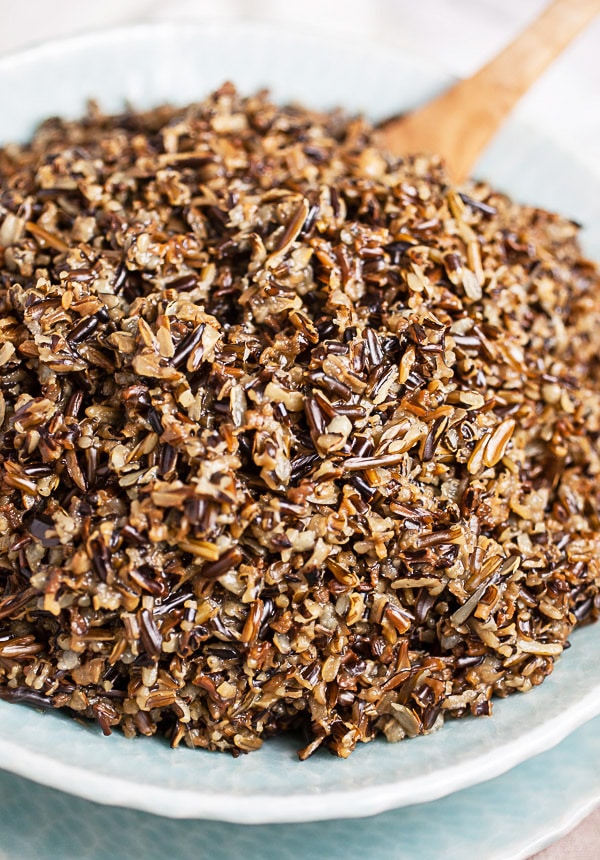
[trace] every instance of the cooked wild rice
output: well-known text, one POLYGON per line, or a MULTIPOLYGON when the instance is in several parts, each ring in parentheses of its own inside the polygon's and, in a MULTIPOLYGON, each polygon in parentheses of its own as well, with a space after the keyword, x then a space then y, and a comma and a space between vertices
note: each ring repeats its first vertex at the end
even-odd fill
POLYGON ((106 733, 118 724, 127 735, 164 733, 172 743, 238 752, 257 749, 264 737, 296 727, 306 730, 305 758, 322 743, 341 757, 381 732, 391 741, 437 729, 446 715, 490 714, 492 696, 530 690, 550 673, 575 624, 597 618, 600 606, 598 272, 580 256, 573 222, 514 203, 481 182, 454 190, 437 159, 389 160, 376 149, 365 121, 273 106, 264 94, 242 100, 228 84, 201 105, 107 118, 94 109, 82 122, 46 121, 29 145, 0 149, 0 696, 95 719, 106 733))

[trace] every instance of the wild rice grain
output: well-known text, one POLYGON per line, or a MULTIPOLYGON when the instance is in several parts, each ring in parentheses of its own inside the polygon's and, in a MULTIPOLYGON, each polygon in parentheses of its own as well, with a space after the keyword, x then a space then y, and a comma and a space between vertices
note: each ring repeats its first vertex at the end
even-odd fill
POLYGON ((490 714, 492 698, 535 686, 551 671, 576 623, 597 620, 600 604, 600 395, 598 271, 579 252, 573 222, 514 203, 482 182, 453 190, 438 158, 389 159, 372 147, 372 129, 360 119, 275 107, 264 94, 243 99, 227 84, 199 105, 106 117, 95 109, 80 123, 49 119, 27 145, 0 150, 0 698, 95 719, 105 734, 118 725, 127 735, 164 733, 176 744, 247 753, 275 733, 302 728, 308 737, 302 760, 322 745, 342 757, 380 733, 392 741, 437 729, 446 715, 490 714))

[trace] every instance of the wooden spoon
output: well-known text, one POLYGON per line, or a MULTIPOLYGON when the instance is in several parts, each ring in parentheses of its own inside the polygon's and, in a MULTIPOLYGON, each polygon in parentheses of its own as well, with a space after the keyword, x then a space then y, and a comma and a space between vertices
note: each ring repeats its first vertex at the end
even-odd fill
POLYGON ((412 153, 439 153, 445 158, 451 178, 458 184, 466 179, 483 151, 519 99, 569 43, 600 11, 600 0, 553 0, 541 14, 500 53, 471 77, 460 81, 431 102, 409 114, 387 121, 378 129, 378 144, 396 157, 412 153))

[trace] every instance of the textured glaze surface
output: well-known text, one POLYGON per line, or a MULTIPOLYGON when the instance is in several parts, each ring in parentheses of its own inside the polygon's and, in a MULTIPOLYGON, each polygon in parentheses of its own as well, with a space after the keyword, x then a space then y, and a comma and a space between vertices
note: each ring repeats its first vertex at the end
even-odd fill
MULTIPOLYGON (((55 714, 43 714, 0 703, 0 765, 17 773, 94 800, 140 808, 172 816, 204 817, 242 822, 295 821, 364 816, 402 805, 431 799, 490 778, 560 741, 575 727, 600 712, 600 626, 579 633, 553 676, 532 694, 497 703, 494 718, 449 723, 439 734, 391 747, 380 741, 360 749, 349 761, 334 760, 324 753, 301 765, 294 754, 299 741, 287 739, 269 743, 259 752, 239 760, 183 749, 173 752, 160 741, 128 741, 118 734, 107 740, 96 731, 55 714)), ((181 103, 202 95, 229 77, 246 93, 269 83, 277 100, 297 99, 318 106, 345 105, 350 111, 366 110, 375 120, 426 98, 447 83, 443 75, 423 70, 416 59, 367 46, 359 54, 346 45, 238 22, 223 33, 218 27, 142 27, 85 37, 57 46, 48 45, 0 61, 0 139, 25 138, 36 122, 49 113, 78 114, 89 95, 96 95, 105 109, 119 109, 127 98, 140 107, 169 99, 181 103), (391 79, 395 86, 380 86, 391 79)), ((478 171, 521 200, 553 207, 596 227, 586 233, 586 248, 600 257, 600 182, 524 126, 509 125, 483 160, 478 171)))
POLYGON ((222 860, 360 860, 441 860, 462 860, 473 855, 490 860, 521 860, 569 830, 600 800, 600 717, 571 735, 556 748, 517 767, 504 776, 437 801, 390 812, 368 819, 287 825, 245 826, 206 821, 176 821, 132 811, 99 806, 35 784, 10 774, 0 773, 0 860, 98 860, 142 857, 147 860, 217 856, 222 860))

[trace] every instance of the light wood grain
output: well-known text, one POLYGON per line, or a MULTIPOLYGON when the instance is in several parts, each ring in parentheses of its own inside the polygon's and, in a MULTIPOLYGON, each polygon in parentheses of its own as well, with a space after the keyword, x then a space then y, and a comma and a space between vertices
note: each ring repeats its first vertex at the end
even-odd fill
POLYGON ((400 156, 414 152, 440 153, 446 160, 451 177, 457 184, 467 178, 480 155, 520 98, 575 37, 600 11, 600 0, 553 0, 545 10, 499 54, 469 78, 462 80, 431 102, 409 114, 387 122, 378 131, 379 144, 392 154, 400 156))

